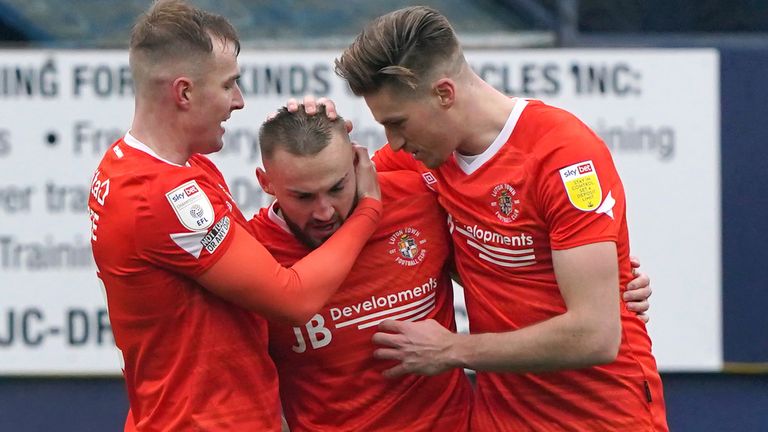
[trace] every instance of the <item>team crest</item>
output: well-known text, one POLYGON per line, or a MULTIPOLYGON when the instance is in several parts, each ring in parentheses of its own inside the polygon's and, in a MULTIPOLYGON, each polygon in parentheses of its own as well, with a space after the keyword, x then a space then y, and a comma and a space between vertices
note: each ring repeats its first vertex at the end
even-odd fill
POLYGON ((410 227, 396 231, 391 235, 388 242, 391 247, 387 253, 394 256, 395 262, 404 266, 413 266, 422 262, 426 254, 426 249, 424 245, 427 243, 427 239, 421 239, 421 232, 417 229, 410 227))
POLYGON ((559 172, 569 199, 573 206, 582 211, 593 211, 597 209, 602 202, 602 191, 596 170, 592 161, 588 160, 563 168, 559 172))
POLYGON ((517 197, 517 192, 514 187, 508 184, 500 184, 493 188, 491 195, 493 199, 490 204, 498 219, 505 223, 509 223, 517 219, 520 212, 519 207, 520 201, 517 197))

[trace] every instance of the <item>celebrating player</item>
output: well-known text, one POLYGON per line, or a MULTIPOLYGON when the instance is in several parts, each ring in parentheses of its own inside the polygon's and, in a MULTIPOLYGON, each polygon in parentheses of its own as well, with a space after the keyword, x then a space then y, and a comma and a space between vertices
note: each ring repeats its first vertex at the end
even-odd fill
MULTIPOLYGON (((434 194, 425 187, 418 173, 405 172, 380 175, 384 217, 343 284, 321 311, 299 327, 272 321, 269 326, 270 352, 279 372, 280 392, 285 416, 292 431, 360 431, 365 430, 464 431, 468 429, 471 389, 462 370, 456 369, 434 377, 410 376, 390 381, 382 377, 382 362, 374 360, 371 339, 378 323, 385 319, 416 320, 431 318, 448 328, 455 329, 451 282, 445 269, 450 253, 450 243, 445 226, 445 214, 437 204, 434 194)), ((291 265, 322 244, 344 224, 356 205, 353 147, 341 120, 331 121, 324 114, 309 116, 302 109, 294 113, 284 110, 263 125, 259 136, 265 170, 257 169, 257 176, 264 190, 278 198, 268 209, 263 209, 250 223, 260 242, 284 265, 291 265)))
POLYGON ((507 97, 471 71, 449 22, 435 10, 415 6, 384 15, 368 25, 337 61, 337 73, 347 80, 355 94, 363 96, 377 121, 384 126, 389 143, 373 157, 379 170, 412 170, 421 174, 448 214, 457 268, 464 284, 471 335, 457 335, 433 320, 414 322, 384 321, 373 340, 382 347, 375 352, 378 358, 398 362, 384 373, 391 377, 412 373, 432 376, 461 366, 478 370, 472 431, 575 430, 592 431, 667 430, 662 387, 645 326, 618 301, 631 277, 624 190, 608 150, 594 133, 571 114, 535 100, 507 97))
POLYGON ((249 233, 248 225, 232 199, 222 175, 203 154, 215 153, 222 147, 223 122, 244 103, 237 84, 239 43, 234 28, 224 19, 175 0, 157 2, 135 23, 130 44, 130 62, 136 89, 135 115, 131 131, 109 148, 94 175, 89 202, 92 246, 100 280, 104 283, 115 342, 122 353, 131 412, 126 423, 126 430, 281 430, 276 371, 267 354, 266 321, 256 314, 303 323, 314 314, 340 284, 380 218, 381 204, 375 173, 365 152, 358 152, 359 164, 348 174, 360 192, 360 201, 337 234, 291 268, 283 268, 249 233))

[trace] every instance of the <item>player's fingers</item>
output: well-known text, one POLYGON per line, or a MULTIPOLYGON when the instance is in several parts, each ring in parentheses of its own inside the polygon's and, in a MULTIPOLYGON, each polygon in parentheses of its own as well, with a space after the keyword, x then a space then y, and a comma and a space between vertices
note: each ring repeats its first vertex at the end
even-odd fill
POLYGON ((629 302, 637 301, 646 300, 651 296, 652 292, 650 285, 646 287, 638 288, 626 291, 622 293, 622 297, 624 301, 629 302))
POLYGON ((314 95, 305 95, 303 99, 304 109, 305 107, 305 112, 309 115, 313 115, 317 113, 317 101, 314 95))
POLYGON ((397 378, 409 373, 406 367, 402 364, 394 367, 386 370, 382 372, 383 376, 390 379, 397 378))
POLYGON ((404 341, 404 337, 399 334, 377 332, 373 335, 372 340, 373 343, 380 346, 398 348, 402 346, 404 341))
POLYGON ((379 348, 374 351, 373 355, 375 359, 384 360, 393 360, 402 361, 404 358, 404 353, 400 350, 388 348, 379 348))
POLYGON ((650 307, 650 303, 646 300, 641 300, 643 301, 639 301, 631 302, 627 303, 627 309, 638 314, 642 314, 648 311, 650 307))
POLYGON ((651 295, 651 288, 650 286, 651 282, 650 278, 647 274, 643 273, 638 273, 636 277, 627 284, 627 290, 630 291, 643 290, 647 290, 647 294, 646 297, 651 295))
POLYGON ((317 98, 317 106, 323 105, 324 107, 325 105, 326 115, 330 120, 334 120, 339 116, 336 109, 335 104, 332 100, 325 97, 317 98))
POLYGON ((403 324, 399 321, 393 320, 385 320, 378 324, 378 329, 381 331, 393 333, 400 333, 401 324, 403 324))
POLYGON ((650 317, 648 314, 642 313, 644 314, 638 314, 637 317, 642 321, 647 324, 649 321, 650 317))
POLYGON ((630 263, 632 268, 639 268, 641 265, 639 258, 634 256, 630 256, 630 263))
POLYGON ((287 102, 285 106, 289 112, 297 112, 299 108, 299 102, 294 98, 290 98, 287 102))

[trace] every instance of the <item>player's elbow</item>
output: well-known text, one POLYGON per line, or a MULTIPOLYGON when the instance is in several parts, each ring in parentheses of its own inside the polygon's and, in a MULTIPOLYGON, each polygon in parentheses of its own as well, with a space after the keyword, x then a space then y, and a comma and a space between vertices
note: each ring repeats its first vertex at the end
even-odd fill
POLYGON ((612 323, 593 330, 592 334, 587 352, 587 362, 592 365, 600 365, 614 362, 617 358, 621 342, 621 327, 620 323, 612 323))
POLYGON ((292 326, 302 326, 311 320, 318 312, 323 305, 317 305, 300 302, 296 302, 282 312, 280 320, 292 326))

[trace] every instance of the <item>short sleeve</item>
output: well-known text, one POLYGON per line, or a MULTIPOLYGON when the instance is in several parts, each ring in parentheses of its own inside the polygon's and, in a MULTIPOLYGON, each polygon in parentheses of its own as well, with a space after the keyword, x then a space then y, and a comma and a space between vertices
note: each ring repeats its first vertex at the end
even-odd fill
POLYGON ((148 185, 146 192, 146 205, 139 209, 136 220, 138 237, 137 244, 141 256, 161 267, 191 277, 199 276, 216 263, 229 246, 232 236, 229 235, 237 221, 229 204, 219 188, 215 187, 205 176, 191 176, 187 175, 174 180, 165 180, 148 185))
POLYGON ((566 249, 593 243, 618 240, 625 214, 625 192, 609 151, 603 142, 587 127, 574 119, 573 124, 560 128, 543 138, 544 142, 540 147, 546 150, 540 155, 540 169, 536 176, 538 181, 538 201, 542 206, 541 210, 548 228, 552 250, 566 249))

